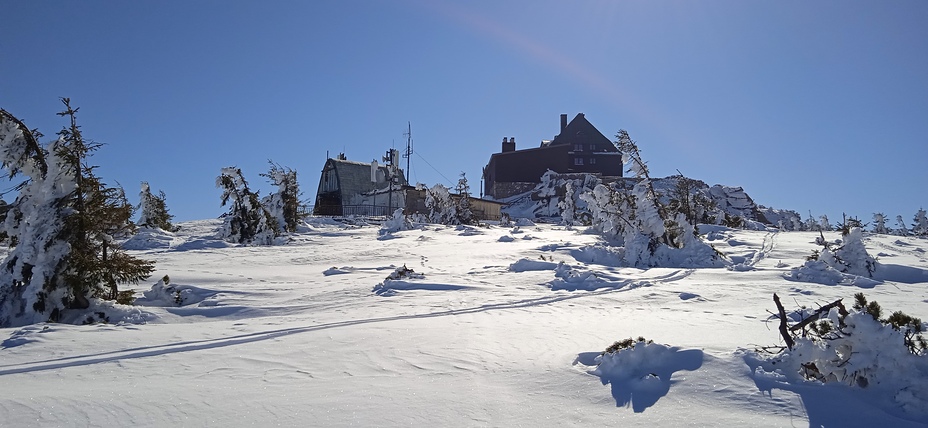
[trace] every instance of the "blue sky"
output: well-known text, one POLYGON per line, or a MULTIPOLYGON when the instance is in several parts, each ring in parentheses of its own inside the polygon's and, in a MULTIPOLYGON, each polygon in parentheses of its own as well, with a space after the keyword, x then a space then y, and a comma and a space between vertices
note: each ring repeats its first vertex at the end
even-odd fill
POLYGON ((427 184, 448 183, 465 171, 473 189, 479 188, 480 171, 505 137, 516 137, 518 148, 534 147, 559 132, 559 115, 582 113, 610 139, 623 128, 637 141, 655 177, 682 173, 708 183, 741 186, 760 204, 839 219, 843 211, 868 221, 876 210, 911 221, 917 208, 928 206, 928 1, 789 1, 513 1, 170 1, 129 2, 93 1, 4 2, 0 41, 0 105, 50 138, 64 125, 59 97, 71 97, 86 137, 106 144, 92 159, 105 181, 121 183, 135 202, 141 180, 166 193, 168 205, 177 220, 212 218, 224 212, 214 181, 222 166, 240 166, 253 188, 271 191, 262 176, 269 159, 297 170, 305 197, 314 197, 325 156, 345 152, 350 160, 377 160, 391 145, 401 149, 408 121, 416 144, 409 178, 427 184))

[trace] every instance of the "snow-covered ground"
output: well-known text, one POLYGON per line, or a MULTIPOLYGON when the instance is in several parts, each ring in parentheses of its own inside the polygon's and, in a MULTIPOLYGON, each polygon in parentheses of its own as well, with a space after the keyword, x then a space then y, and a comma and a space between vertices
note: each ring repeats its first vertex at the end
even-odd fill
MULTIPOLYGON (((928 319, 928 240, 882 235, 864 235, 869 254, 880 257, 875 281, 842 282, 838 285, 793 281, 789 275, 816 248, 817 233, 733 230, 706 226, 710 243, 737 263, 731 268, 642 270, 620 266, 614 251, 594 235, 550 225, 471 227, 428 226, 382 235, 378 226, 354 226, 315 218, 283 246, 234 247, 214 237, 221 223, 212 220, 182 223, 178 233, 146 232, 126 243, 134 254, 157 262, 157 271, 148 283, 137 286, 138 307, 122 311, 125 321, 91 325, 43 324, 0 331, 0 425, 7 426, 605 426, 925 426, 928 416, 897 407, 874 389, 780 381, 755 371, 749 356, 758 347, 782 344, 775 321, 768 321, 776 292, 788 309, 826 304, 843 297, 849 307, 854 293, 862 291, 885 308, 928 319), (659 344, 625 356, 616 372, 596 371, 597 356, 613 342, 641 335, 659 344), (177 307, 151 290, 162 276, 169 275, 169 284, 186 305, 177 307), (402 265, 416 273, 385 282, 402 265)), ((911 377, 928 379, 925 367, 912 367, 911 377)))

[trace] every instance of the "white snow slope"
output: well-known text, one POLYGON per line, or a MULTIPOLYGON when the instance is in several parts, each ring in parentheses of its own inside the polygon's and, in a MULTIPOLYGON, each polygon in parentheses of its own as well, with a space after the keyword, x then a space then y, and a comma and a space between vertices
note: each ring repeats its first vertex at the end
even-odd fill
MULTIPOLYGON (((882 263, 875 282, 841 282, 836 285, 791 281, 785 276, 817 248, 814 233, 711 229, 711 243, 738 263, 732 269, 635 269, 620 266, 614 253, 597 236, 555 226, 457 228, 431 225, 381 236, 377 226, 350 226, 314 218, 311 225, 278 246, 233 247, 215 238, 219 221, 186 222, 176 234, 149 232, 126 244, 135 255, 157 261, 157 272, 147 284, 138 285, 139 306, 124 312, 126 321, 91 325, 42 324, 0 332, 0 426, 543 426, 925 426, 924 414, 908 413, 873 397, 873 391, 832 384, 777 382, 755 375, 745 356, 759 346, 782 344, 774 321, 768 321, 775 291, 788 309, 825 304, 842 297, 849 307, 859 290, 888 310, 928 319, 928 240, 866 234, 867 250, 882 263), (614 341, 640 335, 665 345, 654 359, 641 358, 620 377, 597 376, 594 358, 614 341), (151 306, 168 303, 142 297, 165 273, 185 296, 185 307, 151 306), (422 274, 385 282, 385 278, 402 265, 422 274)), ((928 377, 923 368, 911 367, 911 376, 928 377)))

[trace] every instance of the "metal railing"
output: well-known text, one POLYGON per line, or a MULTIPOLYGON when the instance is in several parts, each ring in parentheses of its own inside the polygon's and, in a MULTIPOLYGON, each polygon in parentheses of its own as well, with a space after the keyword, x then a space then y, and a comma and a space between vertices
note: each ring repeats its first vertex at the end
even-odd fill
POLYGON ((316 205, 311 208, 310 212, 318 216, 353 216, 376 217, 392 216, 395 210, 403 207, 392 207, 382 206, 360 205, 316 205))

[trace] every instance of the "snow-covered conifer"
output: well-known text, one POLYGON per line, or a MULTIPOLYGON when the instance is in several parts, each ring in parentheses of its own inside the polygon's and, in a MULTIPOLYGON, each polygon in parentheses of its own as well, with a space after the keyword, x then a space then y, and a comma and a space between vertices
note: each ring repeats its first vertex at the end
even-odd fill
POLYGON ((568 230, 572 228, 575 223, 576 209, 574 199, 574 188, 572 179, 565 182, 565 195, 564 200, 559 202, 558 205, 560 211, 562 222, 568 230))
POLYGON ((695 230, 683 213, 669 216, 651 182, 646 164, 642 161, 638 147, 622 129, 617 135, 616 146, 623 152, 625 162, 630 165, 629 172, 633 173, 637 181, 630 192, 620 181, 609 186, 599 184, 592 191, 582 196, 592 214, 594 230, 598 230, 606 236, 615 237, 620 234, 624 249, 624 259, 629 265, 639 267, 670 266, 701 267, 720 266, 724 263, 718 253, 696 235, 695 230))
POLYGON ((896 221, 899 228, 897 232, 901 235, 904 236, 908 236, 908 230, 905 222, 902 216, 898 215, 896 218, 896 221))
POLYGON ((299 200, 301 194, 298 183, 296 171, 279 165, 269 160, 270 168, 268 172, 259 175, 267 178, 272 185, 277 186, 278 191, 264 198, 263 205, 277 221, 284 232, 295 232, 303 218, 300 212, 304 211, 299 200))
POLYGON ((886 225, 886 215, 882 213, 873 213, 873 220, 874 224, 871 232, 878 234, 889 234, 891 233, 890 229, 886 225))
POLYGON ((923 209, 919 209, 916 214, 914 218, 914 222, 911 230, 912 234, 916 236, 928 236, 928 216, 926 216, 926 211, 923 209))
POLYGON ((429 221, 440 224, 459 224, 458 218, 457 205, 454 201, 448 189, 441 184, 437 184, 426 191, 426 206, 429 210, 429 221))
POLYGON ((819 217, 819 229, 817 230, 824 231, 832 231, 834 230, 826 214, 819 217))
POLYGON ((159 228, 166 231, 173 231, 174 227, 170 220, 174 217, 168 211, 165 200, 166 196, 162 190, 158 195, 152 195, 148 182, 142 182, 141 185, 139 209, 140 215, 138 225, 150 228, 159 228))
POLYGON ((117 290, 117 283, 135 283, 149 276, 154 267, 152 262, 131 257, 119 247, 117 240, 132 234, 134 227, 130 220, 132 209, 122 189, 107 187, 94 173, 95 167, 86 165, 86 160, 100 145, 85 141, 76 122, 76 109, 72 109, 67 98, 62 98, 66 110, 58 114, 70 118, 70 125, 59 132, 59 138, 46 149, 40 146, 30 131, 7 112, 0 110, 0 160, 12 178, 20 172, 28 177, 1 226, 14 245, 0 270, 0 326, 24 325, 39 322, 65 320, 70 310, 86 309, 94 298, 114 300, 128 298, 117 290))
POLYGON ((457 211, 458 223, 463 224, 471 224, 475 222, 475 218, 471 209, 470 192, 470 188, 465 173, 462 171, 455 190, 459 197, 457 201, 457 211))
POLYGON ((631 219, 634 205, 634 201, 626 189, 618 189, 615 182, 610 185, 599 183, 592 190, 581 194, 580 199, 586 203, 590 213, 591 221, 591 228, 605 237, 616 240, 618 244, 622 246, 622 240, 626 229, 635 227, 631 219))
POLYGON ((224 167, 217 178, 216 185, 224 191, 221 197, 222 207, 231 201, 230 210, 225 216, 225 221, 220 231, 220 235, 228 241, 243 244, 271 245, 279 233, 277 221, 261 204, 257 193, 251 191, 239 168, 231 167, 224 167))

